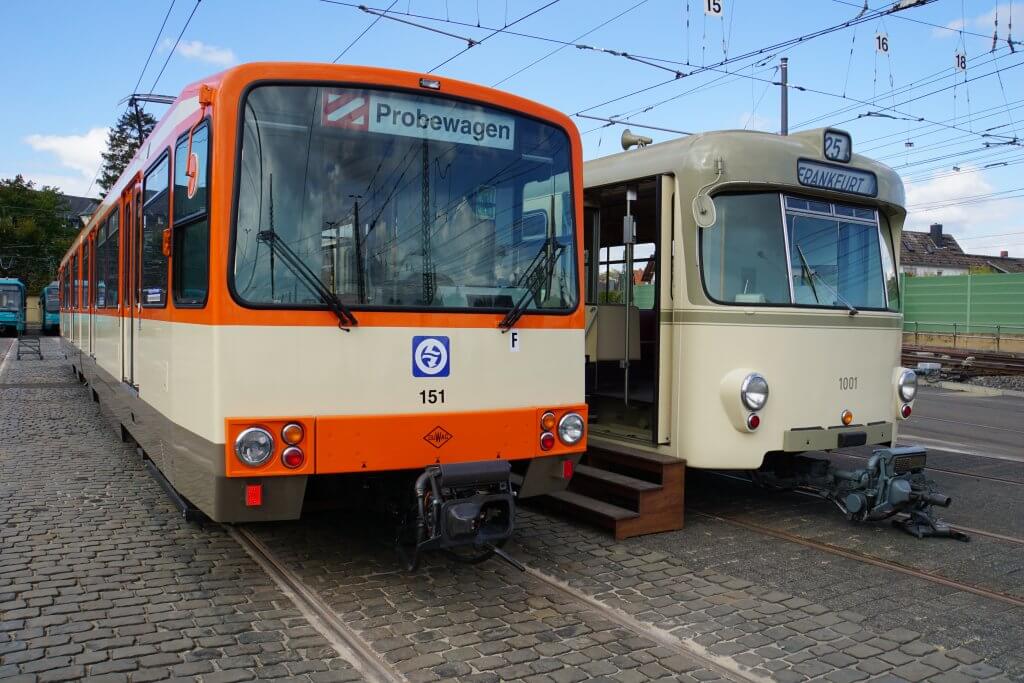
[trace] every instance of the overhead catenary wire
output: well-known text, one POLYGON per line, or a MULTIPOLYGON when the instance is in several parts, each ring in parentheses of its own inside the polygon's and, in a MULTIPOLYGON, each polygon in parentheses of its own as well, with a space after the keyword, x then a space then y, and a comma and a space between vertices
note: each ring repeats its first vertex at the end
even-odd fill
MULTIPOLYGON (((479 40, 471 42, 463 49, 431 68, 429 72, 434 73, 466 52, 476 46, 504 31, 506 27, 500 29, 496 29, 479 40)), ((525 14, 507 25, 512 26, 558 3, 561 0, 550 0, 549 2, 525 14)))
POLYGON ((375 16, 373 20, 354 38, 349 43, 331 62, 335 64, 338 63, 345 54, 377 24, 384 15, 394 7, 398 0, 393 0, 383 14, 375 16))
MULTIPOLYGON (((166 68, 177 48, 183 36, 191 22, 202 0, 196 0, 194 5, 186 21, 169 51, 168 55, 160 69, 150 88, 150 92, 155 92, 156 87, 166 68)), ((142 104, 144 109, 145 103, 142 104)))
POLYGON ((582 39, 647 3, 650 0, 640 0, 640 1, 622 11, 572 39, 531 62, 490 85, 496 87, 542 62, 582 39))
MULTIPOLYGON (((866 15, 773 44, 737 55, 710 65, 698 67, 687 73, 677 69, 673 78, 643 87, 633 91, 578 110, 583 113, 654 89, 707 70, 711 70, 740 61, 745 61, 795 45, 804 43, 831 33, 874 20, 883 15, 900 11, 899 5, 888 8, 870 12, 866 15)), ((922 0, 915 6, 922 6, 938 0, 922 0)))

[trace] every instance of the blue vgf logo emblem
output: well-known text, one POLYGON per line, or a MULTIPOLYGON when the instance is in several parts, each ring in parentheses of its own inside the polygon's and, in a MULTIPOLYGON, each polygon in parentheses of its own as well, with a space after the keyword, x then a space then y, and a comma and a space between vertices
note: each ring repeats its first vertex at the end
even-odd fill
POLYGON ((448 377, 450 373, 450 349, 449 336, 414 336, 412 340, 412 371, 414 377, 448 377))

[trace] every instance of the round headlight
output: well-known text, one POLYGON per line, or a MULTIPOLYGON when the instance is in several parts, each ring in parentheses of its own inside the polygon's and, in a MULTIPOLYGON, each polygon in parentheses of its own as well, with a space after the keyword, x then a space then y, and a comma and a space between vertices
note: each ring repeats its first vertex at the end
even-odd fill
POLYGON ((740 392, 741 399, 743 403, 749 410, 756 411, 762 409, 765 405, 768 399, 769 393, 769 387, 765 378, 761 375, 757 373, 750 373, 743 381, 741 385, 740 392))
POLYGON ((567 445, 573 445, 579 442, 583 438, 585 427, 583 419, 578 413, 570 412, 563 416, 559 422, 558 427, 558 434, 561 441, 567 445))
POLYGON ((906 402, 910 402, 915 398, 917 390, 917 376, 914 371, 907 369, 902 372, 899 378, 898 385, 898 390, 900 398, 906 402))
POLYGON ((274 441, 272 435, 267 430, 257 427, 252 427, 246 429, 239 434, 234 443, 234 450, 237 456, 243 463, 254 467, 262 465, 270 459, 274 450, 274 441))

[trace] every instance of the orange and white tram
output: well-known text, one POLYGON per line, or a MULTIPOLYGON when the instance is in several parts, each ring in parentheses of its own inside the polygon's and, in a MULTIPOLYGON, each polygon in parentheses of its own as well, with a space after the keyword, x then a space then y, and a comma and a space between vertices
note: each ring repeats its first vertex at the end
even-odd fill
POLYGON ((577 130, 565 115, 521 98, 456 80, 381 69, 313 64, 259 63, 238 66, 184 88, 71 247, 60 266, 61 332, 68 359, 127 437, 133 438, 181 499, 219 522, 295 519, 309 487, 329 475, 337 486, 362 475, 404 472, 420 544, 426 547, 499 542, 512 531, 511 469, 521 477, 523 495, 563 488, 586 441, 583 352, 581 147, 577 130))

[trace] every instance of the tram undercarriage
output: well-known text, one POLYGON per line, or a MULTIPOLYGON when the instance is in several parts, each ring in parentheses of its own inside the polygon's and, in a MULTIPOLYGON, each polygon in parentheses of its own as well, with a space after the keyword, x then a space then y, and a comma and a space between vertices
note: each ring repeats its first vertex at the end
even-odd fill
POLYGON ((768 454, 761 468, 751 473, 753 482, 762 487, 783 490, 801 490, 833 502, 849 521, 874 522, 892 518, 894 526, 918 538, 933 536, 969 541, 969 536, 951 527, 934 515, 934 507, 948 507, 951 503, 950 497, 936 490, 924 473, 928 454, 923 447, 876 448, 862 469, 842 469, 825 459, 785 453, 768 454))

